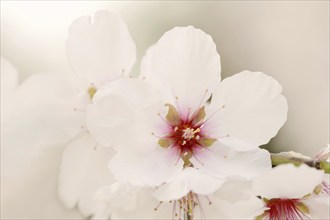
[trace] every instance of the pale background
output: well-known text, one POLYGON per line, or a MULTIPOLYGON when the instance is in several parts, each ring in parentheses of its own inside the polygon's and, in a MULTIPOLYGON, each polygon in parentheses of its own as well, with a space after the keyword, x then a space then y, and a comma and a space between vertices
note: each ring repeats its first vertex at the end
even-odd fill
MULTIPOLYGON (((329 1, 230 1, 170 2, 166 1, 122 2, 106 1, 102 2, 90 1, 76 2, 60 1, 55 2, 49 1, 22 2, 16 1, 1 1, 1 55, 11 61, 19 70, 21 82, 32 74, 43 72, 64 72, 71 71, 65 55, 65 41, 67 34, 67 29, 73 19, 86 14, 92 15, 95 10, 106 9, 118 12, 125 20, 137 45, 139 61, 147 48, 158 40, 164 32, 176 26, 192 25, 201 29, 210 34, 216 43, 221 57, 222 69, 222 77, 225 78, 245 69, 256 71, 262 71, 276 78, 284 86, 284 94, 288 98, 289 108, 288 120, 285 125, 267 147, 273 152, 294 150, 312 156, 322 147, 329 143, 329 1)), ((138 62, 134 70, 138 73, 138 62)))

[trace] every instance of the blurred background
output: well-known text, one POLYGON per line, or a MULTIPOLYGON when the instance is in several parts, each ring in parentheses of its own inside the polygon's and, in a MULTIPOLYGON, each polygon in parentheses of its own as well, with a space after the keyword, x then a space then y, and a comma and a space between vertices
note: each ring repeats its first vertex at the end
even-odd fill
POLYGON ((137 45, 138 61, 134 69, 137 75, 139 71, 139 62, 148 47, 156 42, 164 32, 176 26, 183 26, 192 25, 203 30, 212 36, 216 44, 221 58, 223 79, 245 69, 253 71, 261 71, 274 77, 283 85, 284 95, 288 98, 289 108, 288 120, 279 133, 266 147, 274 152, 294 150, 312 156, 322 147, 329 143, 329 1, 192 1, 131 1, 80 1, 1 1, 1 55, 10 61, 19 70, 21 82, 33 74, 44 72, 66 72, 70 69, 65 53, 65 43, 70 23, 76 18, 82 15, 92 15, 96 10, 105 9, 118 12, 125 20, 137 45))

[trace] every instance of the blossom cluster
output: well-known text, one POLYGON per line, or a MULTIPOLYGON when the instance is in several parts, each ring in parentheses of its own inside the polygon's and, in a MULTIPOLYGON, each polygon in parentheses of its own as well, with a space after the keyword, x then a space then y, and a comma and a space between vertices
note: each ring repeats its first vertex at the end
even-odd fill
MULTIPOLYGON (((261 72, 243 71, 221 81, 221 70, 220 57, 212 37, 201 30, 191 26, 174 28, 166 32, 146 53, 142 60, 139 77, 132 77, 132 68, 136 61, 136 46, 125 23, 118 15, 105 11, 98 11, 93 18, 86 16, 76 19, 71 25, 66 45, 68 59, 72 67, 72 73, 66 74, 43 73, 32 76, 18 87, 16 70, 5 60, 1 59, 2 90, 1 99, 9 102, 1 106, 2 148, 20 149, 21 154, 38 154, 43 147, 65 145, 58 178, 58 196, 65 207, 69 209, 78 208, 83 215, 95 219, 289 219, 329 219, 329 177, 321 170, 303 164, 297 166, 288 163, 272 168, 271 153, 259 147, 274 137, 287 119, 288 106, 279 81, 261 72), (24 134, 17 138, 17 132, 24 134)), ((320 161, 329 160, 329 147, 314 159, 320 161)), ((7 164, 11 165, 10 157, 7 164)))

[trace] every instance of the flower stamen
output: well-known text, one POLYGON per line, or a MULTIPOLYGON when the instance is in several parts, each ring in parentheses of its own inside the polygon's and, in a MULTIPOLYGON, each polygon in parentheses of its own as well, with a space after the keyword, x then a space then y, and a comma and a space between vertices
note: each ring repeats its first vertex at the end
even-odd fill
MULTIPOLYGON (((171 148, 175 149, 178 154, 178 160, 181 158, 184 160, 184 166, 189 166, 193 164, 189 161, 191 157, 195 157, 199 164, 205 165, 195 156, 195 150, 202 148, 207 148, 214 144, 217 140, 206 135, 203 131, 203 123, 205 116, 205 108, 204 106, 200 108, 191 115, 188 116, 188 118, 182 115, 173 105, 169 104, 165 104, 168 108, 168 112, 165 118, 164 118, 159 115, 166 124, 170 126, 171 129, 169 129, 167 134, 162 137, 158 137, 159 139, 158 144, 162 147, 167 148, 171 148)), ((177 166, 178 161, 175 164, 177 166)))
POLYGON ((321 192, 326 195, 329 195, 330 193, 330 185, 324 181, 320 184, 322 184, 322 191, 321 192))
POLYGON ((276 220, 281 219, 290 220, 297 219, 301 220, 307 218, 308 218, 309 210, 307 206, 299 199, 288 199, 276 198, 271 200, 263 199, 268 209, 263 214, 259 216, 259 219, 264 219, 268 214, 268 219, 272 219, 276 220))
POLYGON ((204 120, 200 126, 204 125, 207 121, 208 121, 221 110, 225 108, 225 105, 222 105, 221 107, 214 112, 205 120, 204 120))
POLYGON ((92 85, 88 88, 88 93, 90 100, 92 100, 94 96, 97 91, 96 86, 95 88, 94 84, 90 84, 92 85))
POLYGON ((154 212, 155 210, 156 212, 163 203, 163 201, 160 201, 158 205, 156 205, 158 206, 154 208, 154 212))

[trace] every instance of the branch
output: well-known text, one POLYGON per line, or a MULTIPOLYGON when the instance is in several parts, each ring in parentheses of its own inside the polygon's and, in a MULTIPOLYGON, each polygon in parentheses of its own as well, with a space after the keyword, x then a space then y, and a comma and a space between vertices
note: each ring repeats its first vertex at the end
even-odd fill
POLYGON ((326 161, 315 160, 302 156, 294 156, 293 153, 287 152, 283 152, 281 153, 271 153, 271 155, 272 165, 275 166, 282 164, 291 163, 297 166, 303 163, 311 167, 313 167, 317 169, 322 170, 326 173, 329 174, 330 172, 330 163, 326 161))

